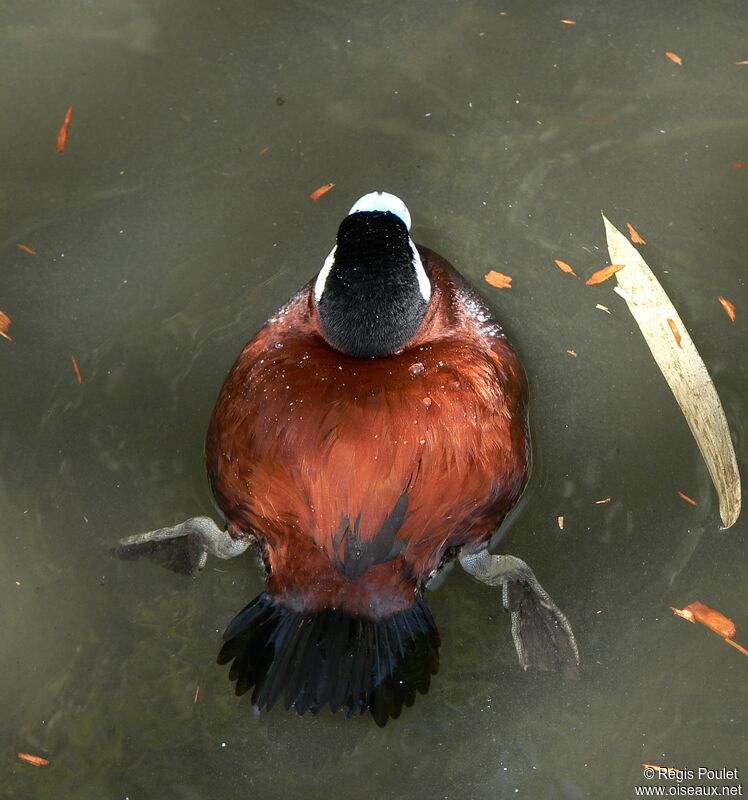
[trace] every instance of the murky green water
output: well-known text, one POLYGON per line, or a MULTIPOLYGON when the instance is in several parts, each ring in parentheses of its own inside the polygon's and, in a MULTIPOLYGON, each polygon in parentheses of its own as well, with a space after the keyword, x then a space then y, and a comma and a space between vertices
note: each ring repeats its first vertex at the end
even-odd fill
POLYGON ((681 313, 715 380, 745 466, 747 171, 729 166, 748 159, 746 108, 748 9, 744 2, 492 2, 195 2, 123 0, 102 3, 5 0, 0 7, 0 176, 0 309, 12 317, 11 342, 0 340, 2 535, 0 539, 0 798, 373 798, 628 798, 643 781, 641 764, 748 768, 747 660, 704 628, 674 618, 667 607, 700 600, 731 615, 748 646, 745 515, 730 532, 719 532, 716 498, 693 440, 627 309, 608 283, 591 289, 555 268, 556 257, 572 264, 583 278, 607 262, 599 208, 621 227, 630 220, 649 242, 642 250, 681 313), (519 671, 499 595, 456 570, 428 600, 443 636, 441 670, 429 695, 383 731, 366 719, 253 712, 214 663, 224 625, 262 586, 253 557, 211 564, 197 581, 145 562, 117 562, 109 553, 119 537, 213 511, 202 465, 203 436, 218 388, 241 346, 278 305, 320 268, 343 214, 360 194, 381 187, 404 197, 413 214, 415 240, 439 251, 482 288, 522 353, 532 384, 536 466, 523 510, 501 547, 527 560, 574 624, 585 661, 581 681, 519 671), (55 153, 55 135, 69 102, 75 106, 66 153, 55 153), (491 267, 514 277, 512 290, 492 290, 481 278, 491 267), (49 757, 46 770, 20 764, 17 750, 49 757), (722 294, 737 304, 738 320, 731 324, 715 299, 722 294), (308 193, 330 180, 336 188, 314 203, 308 193), (70 355, 79 362, 84 384, 77 385, 70 355), (696 509, 678 498, 679 489, 700 502, 696 509), (682 67, 664 58, 667 49, 683 57, 682 67))

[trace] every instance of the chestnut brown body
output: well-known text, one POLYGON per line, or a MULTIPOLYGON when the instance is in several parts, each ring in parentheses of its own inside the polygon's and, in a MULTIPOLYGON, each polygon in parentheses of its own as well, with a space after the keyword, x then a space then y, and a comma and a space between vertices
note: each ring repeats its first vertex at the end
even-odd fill
POLYGON ((483 302, 443 258, 424 248, 418 248, 433 290, 421 327, 402 350, 383 358, 364 359, 345 356, 330 346, 323 336, 311 282, 288 302, 245 347, 225 381, 212 416, 206 442, 207 468, 213 491, 233 536, 254 535, 262 547, 268 594, 293 612, 315 613, 330 609, 377 620, 412 606, 430 575, 450 553, 481 549, 522 492, 528 476, 529 450, 525 424, 526 380, 520 361, 483 302))

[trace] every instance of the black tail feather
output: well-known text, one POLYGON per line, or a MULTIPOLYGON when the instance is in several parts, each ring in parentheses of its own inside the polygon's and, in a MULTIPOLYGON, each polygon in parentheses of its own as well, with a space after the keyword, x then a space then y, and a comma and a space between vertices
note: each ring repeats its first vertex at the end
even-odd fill
POLYGON ((288 709, 292 707, 300 714, 315 713, 327 705, 334 711, 341 709, 346 717, 369 710, 380 728, 390 718, 398 718, 403 707, 414 703, 417 692, 427 693, 431 678, 438 670, 439 634, 425 602, 419 596, 411 607, 378 621, 333 609, 306 614, 288 609, 264 592, 235 617, 224 634, 225 643, 218 656, 218 664, 232 663, 229 674, 238 696, 252 689, 252 703, 269 710, 280 701, 288 709))

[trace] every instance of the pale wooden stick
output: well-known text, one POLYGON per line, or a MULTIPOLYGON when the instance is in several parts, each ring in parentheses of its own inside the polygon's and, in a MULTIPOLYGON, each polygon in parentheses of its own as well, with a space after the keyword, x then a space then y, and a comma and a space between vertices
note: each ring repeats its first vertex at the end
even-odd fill
POLYGON ((603 214, 611 263, 626 265, 615 274, 618 284, 614 290, 624 298, 650 349, 654 358, 674 395, 697 443, 719 496, 720 514, 724 529, 732 526, 739 516, 741 505, 741 484, 735 454, 723 408, 707 369, 675 308, 657 279, 636 249, 621 232, 617 230, 603 214))

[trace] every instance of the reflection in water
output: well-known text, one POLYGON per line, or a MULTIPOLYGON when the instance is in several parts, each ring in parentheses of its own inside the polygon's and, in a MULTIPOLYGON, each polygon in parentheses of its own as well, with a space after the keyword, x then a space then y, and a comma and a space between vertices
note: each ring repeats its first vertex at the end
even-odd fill
POLYGON ((14 90, 2 134, 4 261, 0 309, 13 318, 12 342, 0 340, 3 393, 0 566, 0 699, 8 773, 0 797, 371 797, 630 797, 643 763, 744 767, 743 657, 707 632, 673 619, 668 608, 701 599, 748 629, 744 596, 745 522, 721 534, 713 489, 689 432, 621 299, 606 284, 588 288, 552 263, 561 258, 585 276, 607 263, 600 207, 621 227, 629 220, 647 238, 646 258, 675 304, 712 374, 744 462, 744 287, 746 171, 728 167, 747 158, 739 110, 745 90, 744 4, 609 2, 558 8, 536 0, 504 7, 480 0, 445 3, 160 3, 66 4, 64 13, 30 0, 4 4, 0 64, 14 90), (364 719, 253 713, 214 663, 221 632, 240 605, 263 589, 253 557, 209 565, 198 581, 146 564, 114 561, 109 550, 121 536, 213 511, 201 463, 204 432, 217 392, 240 347, 275 308, 319 269, 339 220, 357 196, 384 187, 408 201, 415 239, 447 256, 487 297, 523 356, 531 381, 534 472, 523 508, 498 546, 526 560, 575 625, 585 669, 578 682, 519 670, 497 594, 456 570, 428 599, 446 647, 429 698, 382 731, 364 719), (76 109, 64 155, 54 152, 56 130, 69 103, 76 109), (493 289, 481 281, 490 268, 513 276, 512 289, 493 289), (18 749, 49 757, 45 770, 14 762, 18 749), (731 324, 715 299, 721 293, 737 304, 738 318, 731 324), (328 181, 336 187, 313 203, 309 192, 328 181), (82 386, 71 372, 70 354, 81 364, 82 386), (683 56, 682 68, 664 58, 666 49, 683 56), (697 509, 679 500, 678 490, 698 500, 697 509))

